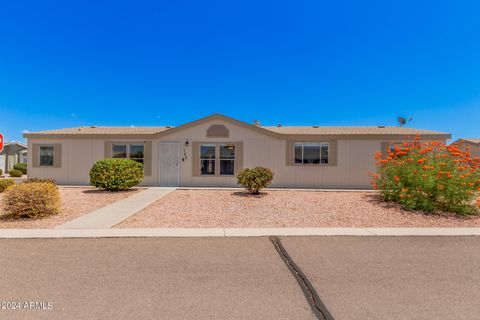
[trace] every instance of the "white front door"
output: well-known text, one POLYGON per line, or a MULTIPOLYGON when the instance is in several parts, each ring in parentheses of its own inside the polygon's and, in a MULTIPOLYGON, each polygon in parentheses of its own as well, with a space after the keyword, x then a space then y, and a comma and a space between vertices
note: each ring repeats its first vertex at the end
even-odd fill
POLYGON ((160 186, 179 186, 179 156, 180 150, 179 143, 173 142, 160 142, 159 155, 160 162, 159 169, 159 176, 160 186))

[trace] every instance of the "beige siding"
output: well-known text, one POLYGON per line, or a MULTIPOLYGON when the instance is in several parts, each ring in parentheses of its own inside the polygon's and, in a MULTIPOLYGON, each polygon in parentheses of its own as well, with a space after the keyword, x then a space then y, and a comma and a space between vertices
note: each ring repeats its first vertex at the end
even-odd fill
POLYGON ((471 152, 473 158, 474 157, 480 157, 480 146, 478 145, 474 145, 476 146, 470 146, 472 147, 468 150, 471 152))
POLYGON ((459 144, 459 149, 470 152, 472 157, 480 157, 480 146, 475 144, 463 141, 460 143, 459 144))
MULTIPOLYGON (((243 142, 243 167, 265 166, 271 168, 275 174, 273 186, 278 187, 341 188, 370 188, 369 178, 368 174, 375 171, 374 153, 381 149, 382 140, 336 140, 337 156, 336 164, 327 166, 305 166, 287 165, 286 156, 287 141, 223 120, 214 120, 174 132, 152 141, 151 150, 151 175, 145 178, 144 185, 159 185, 159 142, 180 142, 180 156, 186 155, 186 159, 180 162, 180 186, 236 186, 236 178, 231 176, 195 176, 192 171, 193 148, 194 142, 243 142), (228 137, 207 137, 207 130, 213 125, 224 125, 228 131, 228 137), (189 141, 189 146, 185 145, 185 141, 189 141)), ((29 148, 34 143, 62 143, 62 168, 32 168, 29 158, 29 176, 34 177, 46 177, 56 179, 59 183, 68 184, 88 184, 88 172, 95 161, 105 158, 105 148, 106 142, 130 142, 126 139, 76 139, 51 139, 47 140, 29 139, 29 148)))
MULTIPOLYGON (((95 139, 29 139, 28 144, 31 151, 34 144, 44 144, 48 145, 55 144, 61 144, 62 163, 60 168, 36 167, 32 167, 32 160, 33 152, 28 154, 28 176, 34 178, 50 178, 55 179, 59 184, 85 185, 89 185, 89 173, 90 169, 95 162, 105 158, 105 140, 95 139)), ((153 185, 153 181, 152 177, 146 177, 144 184, 149 185, 153 185)), ((111 139, 108 141, 115 141, 111 139)))
POLYGON ((286 140, 278 139, 226 122, 218 121, 212 121, 163 137, 163 141, 176 141, 181 142, 181 148, 187 155, 187 160, 180 163, 180 186, 236 186, 236 178, 232 177, 192 176, 192 146, 195 141, 227 142, 244 141, 244 167, 265 166, 271 168, 275 173, 273 186, 282 187, 353 188, 370 188, 368 173, 375 171, 374 160, 374 153, 379 150, 381 141, 369 140, 337 140, 337 166, 286 166, 286 140), (222 124, 229 129, 229 138, 207 138, 207 130, 213 124, 222 124), (190 142, 188 147, 184 147, 186 139, 190 142))

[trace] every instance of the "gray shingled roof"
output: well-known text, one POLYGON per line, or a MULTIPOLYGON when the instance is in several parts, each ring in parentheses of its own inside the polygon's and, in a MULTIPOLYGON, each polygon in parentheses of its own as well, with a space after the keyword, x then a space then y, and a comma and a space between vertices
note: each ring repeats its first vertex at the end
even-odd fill
POLYGON ((87 134, 85 135, 94 134, 108 135, 125 134, 153 134, 157 133, 162 132, 169 129, 171 127, 123 127, 91 126, 85 126, 81 127, 69 128, 62 129, 50 130, 28 133, 31 134, 59 135, 72 134, 87 134))
POLYGON ((353 135, 357 134, 364 135, 374 134, 372 135, 385 134, 410 135, 414 135, 418 134, 422 135, 429 134, 447 134, 449 133, 418 129, 390 126, 341 126, 343 127, 335 126, 287 126, 273 127, 265 126, 264 129, 282 134, 295 134, 310 135, 308 134, 317 135, 353 135))
MULTIPOLYGON (((385 126, 297 126, 261 126, 260 128, 276 133, 290 135, 294 134, 305 135, 379 135, 385 134, 400 135, 431 135, 448 134, 448 133, 419 129, 401 127, 385 126)), ((32 132, 28 134, 43 135, 67 135, 71 134, 100 135, 105 135, 134 134, 145 135, 154 134, 166 131, 174 127, 118 127, 96 126, 85 126, 81 127, 32 132)))
POLYGON ((462 140, 476 144, 480 144, 480 138, 463 138, 459 140, 462 140))

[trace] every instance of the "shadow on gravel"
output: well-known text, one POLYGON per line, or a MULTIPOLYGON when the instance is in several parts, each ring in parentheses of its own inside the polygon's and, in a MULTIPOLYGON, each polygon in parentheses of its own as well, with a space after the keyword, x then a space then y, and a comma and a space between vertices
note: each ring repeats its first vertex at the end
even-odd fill
POLYGON ((386 201, 378 194, 366 194, 362 196, 364 200, 375 205, 379 206, 384 209, 395 209, 405 215, 431 216, 432 217, 442 217, 455 220, 463 221, 467 221, 478 217, 478 215, 461 215, 453 213, 445 212, 427 212, 423 211, 411 210, 405 208, 400 204, 394 202, 390 202, 386 201))
POLYGON ((132 194, 138 191, 138 190, 133 189, 120 191, 115 191, 99 190, 96 189, 92 190, 83 190, 82 193, 87 194, 104 194, 121 193, 130 193, 132 194))
POLYGON ((261 193, 256 195, 245 191, 240 191, 242 192, 234 192, 231 194, 238 197, 251 198, 261 198, 266 196, 269 194, 266 192, 259 192, 261 193))

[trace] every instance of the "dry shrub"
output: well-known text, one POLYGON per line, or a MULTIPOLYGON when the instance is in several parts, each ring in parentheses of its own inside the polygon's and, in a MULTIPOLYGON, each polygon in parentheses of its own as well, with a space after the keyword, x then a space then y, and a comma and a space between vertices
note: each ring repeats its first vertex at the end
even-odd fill
POLYGON ((61 203, 60 194, 57 187, 51 183, 39 182, 34 182, 30 183, 24 183, 12 185, 6 189, 3 199, 3 206, 7 214, 13 218, 22 218, 26 217, 35 219, 57 214, 60 212, 61 203))
POLYGON ((14 181, 11 179, 4 179, 0 180, 0 193, 1 193, 8 187, 14 184, 14 181))
POLYGON ((15 183, 12 179, 3 179, 1 180, 0 181, 0 193, 4 191, 9 187, 12 185, 16 184, 15 183))
POLYGON ((24 179, 23 183, 40 183, 38 182, 45 183, 50 183, 56 186, 57 185, 55 180, 50 178, 29 178, 25 180, 24 179))

